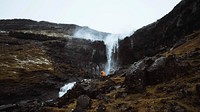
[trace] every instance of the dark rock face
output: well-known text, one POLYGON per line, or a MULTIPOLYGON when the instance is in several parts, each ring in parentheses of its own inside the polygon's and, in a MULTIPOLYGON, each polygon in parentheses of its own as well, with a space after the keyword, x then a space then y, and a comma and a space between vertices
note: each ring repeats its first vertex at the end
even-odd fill
MULTIPOLYGON (((59 89, 63 82, 71 78, 76 77, 94 77, 98 71, 96 67, 101 65, 106 62, 106 55, 105 46, 103 42, 94 42, 87 40, 71 38, 52 37, 40 34, 25 33, 13 31, 2 36, 0 36, 0 46, 3 50, 0 50, 1 57, 0 58, 0 72, 0 105, 9 104, 13 104, 23 100, 30 99, 39 99, 43 101, 57 98, 58 96, 59 89)), ((76 97, 80 96, 82 94, 78 94, 76 97)))
POLYGON ((10 33, 9 31, 9 36, 12 37, 13 37, 21 39, 33 40, 40 41, 57 40, 59 38, 55 37, 50 37, 45 35, 39 34, 27 33, 19 32, 15 32, 11 31, 10 33))
POLYGON ((177 43, 181 43, 178 41, 182 41, 186 38, 181 38, 187 35, 200 28, 200 4, 199 0, 187 1, 189 0, 182 0, 171 12, 156 22, 142 28, 138 30, 131 36, 126 38, 120 42, 119 47, 119 58, 122 65, 124 65, 131 64, 145 56, 151 57, 158 53, 165 51, 166 51, 172 47, 177 43))
POLYGON ((50 56, 54 63, 55 67, 55 69, 58 75, 62 80, 66 80, 69 76, 69 75, 73 77, 72 75, 76 76, 93 77, 100 72, 99 70, 106 61, 106 48, 103 42, 101 41, 97 41, 93 42, 88 40, 74 38, 70 39, 71 38, 65 38, 51 37, 44 35, 40 34, 36 34, 17 32, 11 32, 10 31, 9 36, 14 37, 18 39, 28 40, 37 42, 42 45, 40 46, 45 46, 48 54, 48 56, 50 56), (68 75, 65 74, 68 73, 68 75))
POLYGON ((57 43, 59 42, 53 41, 47 45, 49 47, 48 50, 49 55, 51 56, 55 63, 54 63, 57 69, 59 74, 62 75, 61 79, 66 79, 66 73, 68 73, 70 77, 71 76, 81 76, 86 78, 89 77, 93 77, 97 74, 99 74, 99 68, 100 70, 102 64, 106 63, 106 52, 105 50, 106 48, 103 42, 96 42, 94 43, 86 40, 78 39, 69 39, 65 44, 63 47, 54 47, 60 44, 58 44, 57 43))

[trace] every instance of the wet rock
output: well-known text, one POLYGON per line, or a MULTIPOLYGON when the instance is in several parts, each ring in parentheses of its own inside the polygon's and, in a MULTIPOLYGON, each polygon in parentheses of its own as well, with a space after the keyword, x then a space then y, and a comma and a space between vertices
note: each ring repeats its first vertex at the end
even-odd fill
POLYGON ((8 104, 6 105, 0 105, 0 111, 6 111, 4 112, 11 110, 12 110, 18 106, 15 104, 8 104))
POLYGON ((33 112, 40 111, 40 110, 44 103, 38 100, 23 100, 25 101, 21 101, 15 104, 11 104, 3 105, 0 106, 0 111, 3 112, 33 112))
POLYGON ((70 99, 77 98, 81 95, 84 94, 85 94, 84 88, 78 83, 77 83, 74 88, 72 88, 71 90, 67 90, 69 91, 63 96, 59 99, 56 106, 61 107, 66 104, 69 103, 70 99))
POLYGON ((79 107, 85 109, 90 105, 90 101, 91 99, 86 95, 82 95, 78 97, 77 102, 77 107, 79 107))

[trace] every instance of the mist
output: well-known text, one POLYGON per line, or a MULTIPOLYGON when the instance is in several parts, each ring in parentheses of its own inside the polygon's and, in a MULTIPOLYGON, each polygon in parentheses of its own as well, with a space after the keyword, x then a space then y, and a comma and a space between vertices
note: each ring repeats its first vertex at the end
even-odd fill
POLYGON ((117 69, 118 71, 119 66, 117 61, 118 60, 114 58, 115 53, 119 52, 118 51, 118 44, 119 40, 121 40, 128 36, 132 35, 134 32, 135 31, 131 31, 123 34, 114 34, 108 33, 104 34, 100 33, 95 30, 90 29, 86 27, 82 27, 84 28, 80 28, 76 29, 73 36, 74 38, 78 38, 85 39, 93 41, 103 41, 106 46, 106 53, 107 61, 105 65, 104 70, 106 74, 106 75, 113 74, 117 69))

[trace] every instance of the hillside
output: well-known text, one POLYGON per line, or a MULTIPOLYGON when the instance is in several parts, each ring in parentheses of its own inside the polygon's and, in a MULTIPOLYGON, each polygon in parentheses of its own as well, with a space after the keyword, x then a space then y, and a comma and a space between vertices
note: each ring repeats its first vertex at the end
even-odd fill
POLYGON ((60 24, 43 21, 37 21, 26 19, 11 19, 9 20, 0 20, 0 30, 5 31, 13 31, 24 32, 37 34, 41 34, 50 36, 65 37, 69 36, 73 36, 76 31, 81 30, 92 33, 92 35, 95 35, 96 37, 100 37, 102 38, 109 34, 109 33, 97 31, 88 27, 84 26, 84 27, 73 24, 60 24))
POLYGON ((132 35, 131 36, 124 39, 124 40, 120 42, 119 55, 120 60, 122 65, 131 64, 136 61, 146 56, 153 56, 159 53, 160 53, 168 51, 175 46, 183 43, 187 40, 186 36, 193 33, 194 32, 199 30, 200 26, 200 4, 198 0, 188 1, 190 0, 183 0, 168 14, 162 18, 153 23, 138 30, 132 35))
MULTIPOLYGON (((171 12, 157 21, 138 30, 132 35, 119 42, 119 48, 117 53, 121 66, 115 73, 107 76, 102 77, 98 74, 106 62, 106 47, 104 42, 100 41, 93 41, 77 38, 73 38, 72 33, 76 29, 77 25, 70 25, 56 24, 45 22, 37 22, 30 20, 4 20, 0 21, 1 30, 0 37, 0 45, 2 49, 0 51, 0 89, 0 111, 7 112, 11 111, 18 112, 25 112, 29 111, 34 112, 122 112, 200 112, 200 20, 200 0, 182 0, 171 12), (58 98, 59 90, 63 85, 74 83, 74 86, 62 96, 58 98), (60 35, 61 33, 68 36, 60 35)), ((95 35, 103 36, 109 34, 95 31, 95 35)))
POLYGON ((62 97, 56 100, 47 103, 47 106, 43 107, 41 111, 48 112, 68 112, 74 110, 74 112, 114 112, 112 111, 119 112, 199 112, 200 108, 200 100, 199 102, 200 94, 199 88, 200 86, 200 47, 199 43, 200 37, 200 31, 198 31, 193 34, 187 36, 191 39, 174 49, 169 52, 164 52, 161 57, 157 56, 151 57, 147 57, 134 63, 127 69, 123 69, 119 71, 114 75, 99 79, 94 79, 77 82, 76 86, 66 94, 62 97))

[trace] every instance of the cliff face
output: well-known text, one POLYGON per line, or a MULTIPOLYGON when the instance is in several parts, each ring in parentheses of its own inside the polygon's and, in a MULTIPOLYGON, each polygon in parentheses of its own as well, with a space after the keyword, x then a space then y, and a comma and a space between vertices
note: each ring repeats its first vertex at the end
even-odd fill
MULTIPOLYGON (((4 20, 0 21, 0 51, 0 111, 14 111, 18 112, 37 111, 51 112, 64 111, 89 111, 93 112, 114 111, 118 112, 125 111, 133 111, 160 112, 164 111, 187 112, 187 111, 196 112, 200 111, 200 68, 200 16, 200 0, 195 0, 191 1, 187 0, 183 0, 170 13, 156 22, 140 29, 131 36, 126 38, 119 43, 119 58, 123 67, 113 75, 100 78, 96 75, 106 61, 106 55, 105 46, 102 41, 97 41, 93 42, 88 40, 73 38, 71 33, 76 30, 77 25, 70 25, 68 30, 64 29, 69 25, 63 25, 43 22, 37 22, 29 20, 4 20), (60 87, 64 85, 67 81, 76 81, 75 86, 59 99, 58 94, 60 87), (132 64, 130 67, 128 64, 132 64)), ((97 32, 86 27, 80 27, 98 36, 107 35, 107 33, 97 32)))
POLYGON ((167 51, 172 48, 186 40, 185 36, 191 33, 192 33, 200 28, 200 1, 198 0, 188 1, 190 0, 182 0, 171 12, 159 20, 155 22, 136 31, 134 34, 120 42, 119 47, 119 57, 122 65, 131 64, 136 61, 146 56, 152 56, 158 53, 161 53, 167 51))
MULTIPOLYGON (((101 67, 106 63, 106 47, 102 41, 97 41, 93 42, 89 40, 80 39, 72 37, 72 33, 70 30, 75 30, 76 25, 64 25, 70 28, 68 29, 62 29, 62 25, 58 25, 60 28, 61 29, 51 28, 56 26, 56 25, 48 23, 41 24, 34 21, 26 20, 10 20, 8 21, 4 20, 0 22, 0 29, 5 31, 0 31, 0 48, 1 46, 0 55, 0 89, 0 105, 16 102, 29 99, 40 98, 43 100, 53 99, 58 97, 59 88, 63 85, 63 83, 69 80, 75 80, 83 78, 92 78, 96 77, 100 72, 101 67), (36 30, 44 30, 49 32, 51 31, 58 35, 60 29, 69 36, 63 37, 49 36, 39 32, 35 33, 36 30), (31 26, 35 30, 29 30, 29 33, 27 33, 27 29, 31 26)), ((100 34, 102 32, 97 32, 100 34)))

